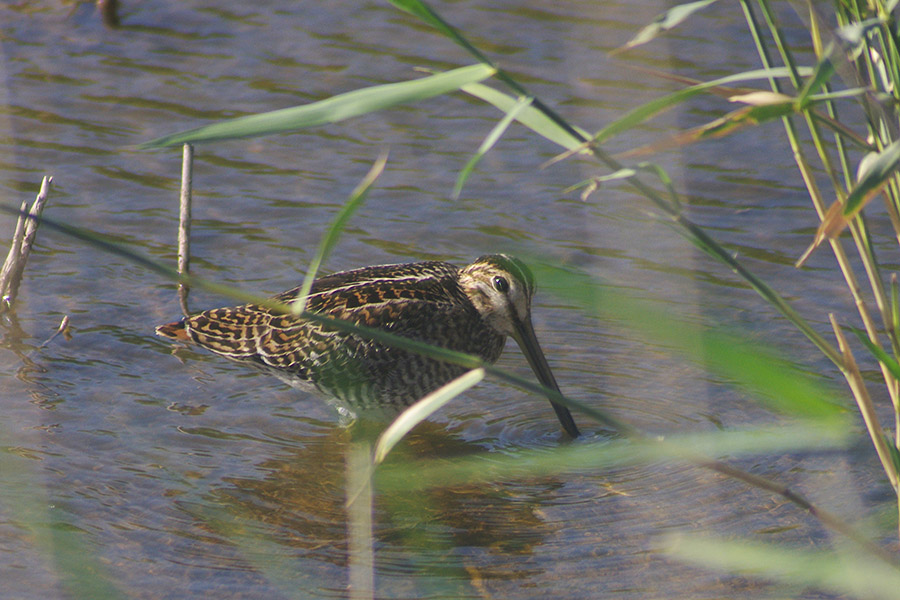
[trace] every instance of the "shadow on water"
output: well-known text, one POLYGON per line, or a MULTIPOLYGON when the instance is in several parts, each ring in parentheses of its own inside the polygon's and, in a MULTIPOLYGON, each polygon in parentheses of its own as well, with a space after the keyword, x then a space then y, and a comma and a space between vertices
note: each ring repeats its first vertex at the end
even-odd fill
MULTIPOLYGON (((315 595, 341 594, 346 587, 346 569, 349 565, 346 499, 348 480, 344 462, 361 433, 340 428, 305 437, 296 437, 256 464, 246 476, 224 476, 207 487, 173 492, 160 511, 168 515, 167 548, 157 550, 164 560, 184 567, 185 584, 193 588, 205 580, 205 571, 223 569, 245 574, 240 579, 255 580, 260 573, 268 585, 290 591, 300 578, 303 588, 315 595)), ((565 525, 548 521, 542 512, 563 482, 552 477, 526 482, 462 485, 408 494, 401 492, 377 493, 373 512, 376 588, 388 597, 429 597, 437 593, 466 597, 478 596, 478 583, 536 577, 543 570, 539 564, 528 565, 536 548, 565 525)), ((434 424, 423 424, 388 460, 395 465, 408 464, 410 475, 415 477, 415 461, 424 456, 441 457, 442 461, 485 451, 434 424)), ((222 432, 185 430, 186 435, 227 440, 230 436, 222 432)), ((233 439, 229 443, 243 444, 247 440, 233 439)))

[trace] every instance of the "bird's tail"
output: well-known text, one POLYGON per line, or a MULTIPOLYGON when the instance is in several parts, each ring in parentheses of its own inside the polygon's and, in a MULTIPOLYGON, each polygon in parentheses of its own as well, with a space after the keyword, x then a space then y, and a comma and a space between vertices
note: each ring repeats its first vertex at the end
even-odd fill
POLYGON ((190 338, 185 328, 185 322, 183 318, 181 321, 166 324, 158 326, 155 330, 157 335, 175 340, 185 341, 189 341, 190 338))

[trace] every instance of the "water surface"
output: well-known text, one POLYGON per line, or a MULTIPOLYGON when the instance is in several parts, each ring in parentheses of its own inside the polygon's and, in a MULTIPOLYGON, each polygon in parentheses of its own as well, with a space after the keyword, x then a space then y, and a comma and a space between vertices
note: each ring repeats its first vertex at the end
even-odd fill
MULTIPOLYGON (((204 353, 173 349, 153 335, 153 327, 180 316, 172 284, 140 266, 43 229, 13 319, 0 324, 0 453, 0 572, 6 598, 62 598, 73 588, 108 593, 107 584, 126 597, 347 597, 348 567, 345 458, 353 438, 323 401, 204 353), (65 314, 71 318, 73 336, 41 347, 65 314)), ((323 231, 378 154, 390 149, 389 166, 326 265, 329 271, 387 262, 438 259, 464 264, 487 252, 510 251, 576 267, 666 304, 672 314, 711 328, 729 326, 792 357, 801 369, 839 379, 812 345, 736 279, 653 218, 648 202, 615 184, 583 201, 565 188, 599 171, 591 163, 572 161, 539 170, 558 148, 515 127, 479 166, 457 201, 449 199, 457 174, 500 116, 494 109, 457 94, 298 133, 197 148, 194 180, 193 272, 247 290, 272 294, 297 284, 323 231)), ((416 77, 415 68, 448 69, 472 63, 463 51, 408 16, 381 2, 174 2, 122 2, 120 29, 105 29, 90 5, 35 1, 0 5, 0 188, 7 205, 33 195, 44 173, 56 178, 46 216, 107 234, 149 255, 174 265, 180 159, 178 150, 144 151, 135 145, 161 135, 230 117, 310 102, 357 88, 416 77)), ((374 512, 375 584, 378 597, 758 597, 771 591, 764 583, 685 566, 660 552, 667 533, 706 534, 825 548, 830 536, 819 524, 779 498, 683 465, 647 465, 459 486, 420 493, 377 492, 374 512)), ((756 66, 740 15, 724 4, 697 17, 692 27, 616 61, 607 55, 662 9, 656 2, 535 1, 436 3, 436 8, 565 117, 591 131, 673 86, 629 67, 639 65, 706 79, 756 66)), ((826 252, 818 252, 801 278, 790 265, 809 242, 816 223, 777 124, 740 134, 732 145, 702 145, 657 156, 687 197, 690 213, 827 332, 827 312, 851 306, 826 252)), ((537 333, 565 393, 657 433, 708 431, 778 422, 778 418, 698 364, 608 318, 586 315, 571 302, 542 290, 533 309, 537 333)), ((413 434, 392 462, 552 448, 562 441, 547 401, 490 380, 449 405, 413 434)), ((859 516, 886 499, 886 486, 865 441, 855 451, 767 457, 742 461, 747 468, 793 486, 840 515, 859 516)), ((610 143, 609 151, 624 150, 711 119, 729 108, 717 99, 701 99, 610 143)), ((610 440, 610 432, 578 416, 585 442, 610 440)), ((523 356, 511 345, 499 366, 529 375, 523 356)), ((195 290, 190 303, 198 310, 229 301, 195 290)), ((1 237, 13 231, 11 218, 0 215, 1 237)))

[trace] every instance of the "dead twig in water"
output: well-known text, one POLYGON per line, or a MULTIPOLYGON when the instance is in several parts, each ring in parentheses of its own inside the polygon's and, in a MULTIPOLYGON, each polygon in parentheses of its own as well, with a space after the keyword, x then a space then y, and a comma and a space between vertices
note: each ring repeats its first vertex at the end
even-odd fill
POLYGON ((53 177, 45 176, 42 181, 40 190, 29 212, 27 208, 27 201, 23 202, 16 225, 9 252, 0 272, 0 314, 10 309, 15 301, 24 271, 25 266, 33 245, 43 209, 48 197, 49 188, 53 177))
MULTIPOLYGON (((189 274, 190 250, 190 239, 192 196, 192 177, 193 145, 184 143, 183 151, 182 174, 180 200, 180 214, 178 240, 178 271, 181 276, 189 274)), ((184 316, 189 316, 188 301, 189 285, 182 280, 178 285, 179 302, 184 316)))
POLYGON ((56 332, 52 335, 37 348, 42 349, 52 342, 55 338, 62 334, 67 340, 71 338, 71 334, 68 332, 68 328, 70 321, 69 315, 64 316, 59 325, 56 332))

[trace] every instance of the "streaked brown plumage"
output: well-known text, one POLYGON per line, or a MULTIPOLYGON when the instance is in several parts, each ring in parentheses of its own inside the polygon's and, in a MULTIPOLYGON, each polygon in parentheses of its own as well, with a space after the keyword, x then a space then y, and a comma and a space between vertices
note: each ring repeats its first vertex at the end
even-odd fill
MULTIPOLYGON (((534 286, 533 276, 522 262, 506 255, 487 255, 461 269, 441 261, 374 266, 329 275, 314 281, 305 310, 363 326, 381 329, 397 335, 473 355, 493 364, 499 357, 508 334, 516 339, 543 385, 559 390, 535 337, 529 316, 534 286)), ((157 328, 157 334, 173 339, 193 342, 227 358, 261 367, 297 388, 314 387, 335 398, 350 411, 407 406, 466 371, 463 367, 421 356, 315 322, 253 304, 214 309, 157 328)), ((567 408, 553 404, 566 431, 574 437, 579 434, 567 408)), ((296 300, 301 288, 297 287, 274 297, 286 305, 296 300)))

